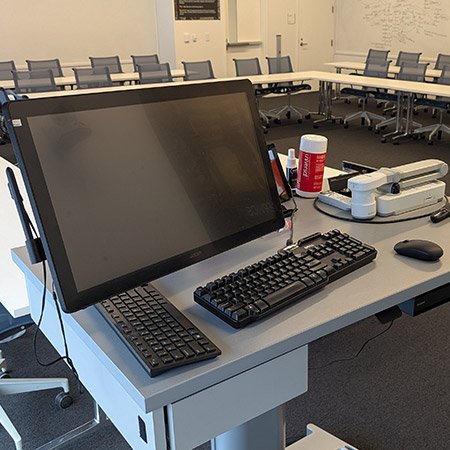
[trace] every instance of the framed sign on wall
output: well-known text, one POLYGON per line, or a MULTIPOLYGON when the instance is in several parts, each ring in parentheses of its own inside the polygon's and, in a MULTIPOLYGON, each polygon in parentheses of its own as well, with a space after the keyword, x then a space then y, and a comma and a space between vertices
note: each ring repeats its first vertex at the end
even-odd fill
POLYGON ((175 20, 220 20, 220 0, 175 0, 175 20))

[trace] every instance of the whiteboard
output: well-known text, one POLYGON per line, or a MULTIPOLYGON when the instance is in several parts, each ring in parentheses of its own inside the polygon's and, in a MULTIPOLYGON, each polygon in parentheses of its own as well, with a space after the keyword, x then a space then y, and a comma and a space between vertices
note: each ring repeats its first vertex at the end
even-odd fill
POLYGON ((2 44, 0 48, 0 61, 14 60, 18 67, 24 67, 26 59, 48 59, 59 58, 63 66, 70 68, 73 63, 84 63, 89 66, 89 56, 108 56, 119 55, 122 60, 130 60, 130 55, 158 53, 155 5, 153 0, 42 0, 38 1, 22 0, 14 0, 12 9, 13 14, 4 14, 2 22, 2 44))
POLYGON ((400 50, 415 52, 421 52, 423 59, 435 59, 438 53, 450 54, 450 2, 446 0, 336 0, 336 53, 342 53, 366 55, 369 48, 390 50, 390 56, 395 57, 400 50))

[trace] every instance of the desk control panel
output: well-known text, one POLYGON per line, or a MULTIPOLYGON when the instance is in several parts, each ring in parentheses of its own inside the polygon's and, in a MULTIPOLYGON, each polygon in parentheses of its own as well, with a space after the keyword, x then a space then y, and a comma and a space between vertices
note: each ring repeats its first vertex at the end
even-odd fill
POLYGON ((216 357, 222 352, 171 303, 151 285, 146 285, 114 296, 99 303, 96 307, 137 359, 152 377, 172 368, 216 357))
POLYGON ((337 230, 326 233, 316 233, 301 240, 294 246, 281 250, 276 254, 256 263, 224 276, 196 289, 194 293, 195 301, 235 328, 241 328, 256 320, 263 318, 291 303, 299 300, 343 276, 371 262, 377 255, 375 248, 337 230))

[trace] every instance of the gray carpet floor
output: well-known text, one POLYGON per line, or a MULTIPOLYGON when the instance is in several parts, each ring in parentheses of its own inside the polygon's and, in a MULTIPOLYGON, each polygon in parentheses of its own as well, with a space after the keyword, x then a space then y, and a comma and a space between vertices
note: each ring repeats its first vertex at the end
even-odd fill
MULTIPOLYGON (((287 442, 291 443, 305 435, 306 425, 312 422, 362 450, 444 450, 450 448, 450 361, 448 357, 450 348, 449 326, 450 320, 450 304, 445 304, 414 318, 403 315, 389 331, 369 343, 357 359, 309 371, 309 388, 307 393, 289 402, 287 406, 287 442)), ((12 377, 69 376, 75 402, 69 409, 61 410, 54 404, 55 390, 3 396, 0 401, 24 439, 24 450, 31 450, 94 417, 92 400, 87 392, 80 394, 76 391, 76 383, 63 362, 48 368, 37 366, 32 353, 32 326, 25 336, 0 346, 6 358, 12 377)), ((337 123, 326 123, 314 130, 311 119, 299 124, 294 120, 284 120, 279 124, 271 125, 266 136, 267 142, 274 142, 280 152, 285 153, 290 146, 298 149, 300 135, 308 133, 324 134, 329 139, 327 165, 338 169, 343 158, 376 166, 392 166, 429 158, 438 158, 450 163, 450 135, 428 147, 425 141, 406 139, 397 146, 380 143, 380 137, 354 121, 347 130, 337 123)), ((323 366, 336 359, 352 357, 367 339, 381 332, 386 326, 379 323, 375 317, 371 317, 312 343, 309 347, 310 368, 323 366)), ((105 422, 89 435, 64 448, 70 449, 124 450, 130 448, 111 423, 105 422)), ((317 94, 303 94, 295 98, 293 102, 316 110, 317 94)), ((57 355, 42 335, 38 347, 42 359, 50 360, 57 355)), ((358 108, 354 101, 350 105, 340 101, 333 107, 337 115, 353 111, 358 108)), ((4 430, 0 428, 0 450, 12 450, 15 446, 4 430)), ((433 123, 430 112, 422 112, 415 118, 424 124, 433 123)), ((13 160, 11 146, 0 146, 0 156, 13 160)), ((263 107, 269 108, 279 103, 278 99, 263 100, 263 107)), ((205 444, 196 450, 207 450, 210 444, 205 444)), ((372 110, 379 112, 374 105, 369 105, 372 110)), ((443 179, 448 183, 448 176, 443 179)))

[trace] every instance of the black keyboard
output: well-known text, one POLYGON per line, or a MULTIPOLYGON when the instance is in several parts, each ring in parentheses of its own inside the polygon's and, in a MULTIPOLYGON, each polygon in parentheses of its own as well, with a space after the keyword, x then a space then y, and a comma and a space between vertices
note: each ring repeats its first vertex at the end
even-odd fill
POLYGON ((281 250, 275 255, 222 277, 196 289, 194 296, 195 301, 235 328, 241 328, 254 321, 261 319, 287 305, 304 297, 343 276, 371 262, 376 256, 376 249, 336 229, 327 233, 317 233, 299 241, 297 246, 281 250))
POLYGON ((216 357, 222 353, 214 344, 159 292, 150 285, 146 285, 125 292, 105 300, 96 305, 103 316, 129 348, 137 359, 152 377, 172 368, 216 357))

